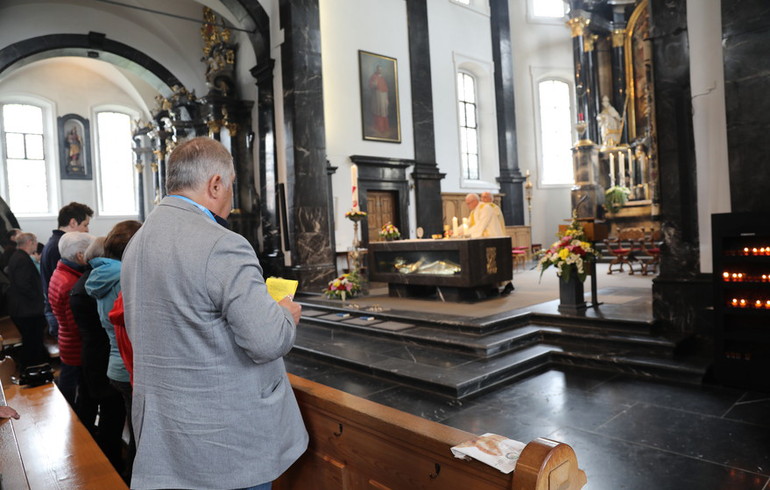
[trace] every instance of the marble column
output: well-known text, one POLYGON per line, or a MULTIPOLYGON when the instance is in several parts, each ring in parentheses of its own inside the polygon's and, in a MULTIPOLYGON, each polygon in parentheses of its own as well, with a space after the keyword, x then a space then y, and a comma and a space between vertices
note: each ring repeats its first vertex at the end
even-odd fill
POLYGON ((435 139, 430 62, 430 53, 427 8, 426 0, 406 0, 408 37, 409 42, 412 102, 412 115, 414 130, 414 170, 411 175, 414 182, 416 217, 415 227, 422 227, 426 236, 441 233, 443 229, 443 211, 441 199, 441 180, 446 175, 439 172, 435 151, 435 139))
POLYGON ((659 158, 661 227, 664 242, 662 248, 660 274, 653 281, 653 312, 656 322, 664 332, 675 338, 696 335, 707 337, 713 332, 713 316, 707 308, 713 303, 713 289, 710 276, 700 274, 698 235, 696 176, 693 132, 688 35, 685 2, 670 2, 666 0, 650 0, 650 6, 653 53, 655 100, 659 158))
POLYGON ((328 185, 325 140, 319 4, 319 0, 279 0, 280 26, 284 34, 284 41, 281 45, 281 57, 284 111, 284 127, 286 150, 286 211, 289 243, 283 245, 290 250, 291 273, 300 283, 300 289, 307 291, 319 291, 336 275, 334 247, 329 234, 329 221, 333 218, 329 203, 331 190, 328 185))
POLYGON ((586 12, 578 10, 571 12, 573 16, 566 22, 570 28, 573 45, 574 72, 576 103, 577 111, 583 115, 588 125, 586 138, 592 141, 599 141, 599 130, 596 118, 596 105, 592 95, 590 66, 591 66, 590 56, 586 50, 586 37, 591 36, 588 27, 591 21, 586 12))
MULTIPOLYGON (((275 117, 273 84, 275 63, 273 59, 265 58, 258 61, 257 65, 251 69, 252 76, 256 79, 257 91, 257 135, 259 139, 258 170, 259 192, 254 207, 257 220, 261 229, 261 245, 259 249, 258 256, 266 276, 282 274, 285 259, 281 246, 279 217, 277 211, 277 169, 275 139, 275 117)), ((253 139, 255 135, 251 133, 249 138, 253 139)), ((253 142, 248 146, 253 149, 253 142)))
POLYGON ((490 0, 491 15, 492 51, 495 68, 494 72, 500 175, 497 179, 504 197, 500 203, 506 225, 524 225, 523 183, 525 179, 522 175, 518 164, 513 75, 513 59, 511 42, 508 0, 490 0))
POLYGON ((767 164, 767 159, 770 154, 770 140, 767 136, 767 129, 770 124, 770 109, 768 105, 767 88, 770 84, 770 60, 766 52, 770 37, 770 4, 761 0, 747 0, 739 2, 721 2, 722 33, 726 110, 727 139, 729 163, 729 184, 731 208, 733 212, 757 212, 770 213, 770 202, 767 198, 767 190, 770 185, 770 168, 767 164))
POLYGON ((624 120, 622 132, 620 136, 619 144, 628 142, 628 126, 625 122, 627 114, 626 103, 626 87, 625 60, 624 44, 626 36, 625 27, 625 22, 613 22, 613 29, 611 35, 611 61, 612 83, 612 94, 610 98, 613 106, 618 112, 624 120))

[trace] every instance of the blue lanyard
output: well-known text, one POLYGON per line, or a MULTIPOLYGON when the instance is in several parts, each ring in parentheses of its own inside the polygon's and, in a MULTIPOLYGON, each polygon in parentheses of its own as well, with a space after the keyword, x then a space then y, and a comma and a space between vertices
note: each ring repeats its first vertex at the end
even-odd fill
POLYGON ((188 202, 192 204, 198 208, 214 221, 217 222, 213 214, 210 210, 198 203, 187 197, 179 195, 169 195, 169 197, 173 197, 181 199, 188 202))

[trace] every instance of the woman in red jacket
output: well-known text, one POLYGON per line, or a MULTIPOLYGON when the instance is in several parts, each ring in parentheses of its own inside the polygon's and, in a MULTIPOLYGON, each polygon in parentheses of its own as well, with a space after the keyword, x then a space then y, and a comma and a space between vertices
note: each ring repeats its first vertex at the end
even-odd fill
POLYGON ((73 286, 83 273, 87 265, 84 256, 85 251, 94 239, 92 235, 81 232, 68 232, 63 235, 58 244, 61 257, 49 281, 48 297, 50 305, 59 325, 59 345, 61 368, 58 384, 60 390, 78 416, 90 405, 86 386, 83 382, 81 367, 81 356, 82 346, 80 334, 70 306, 70 293, 73 286))

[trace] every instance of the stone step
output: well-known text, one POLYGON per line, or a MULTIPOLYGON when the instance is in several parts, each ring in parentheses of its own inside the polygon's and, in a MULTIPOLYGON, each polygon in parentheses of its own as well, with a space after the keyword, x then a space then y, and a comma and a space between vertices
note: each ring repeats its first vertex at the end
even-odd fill
POLYGON ((443 350, 438 348, 384 339, 373 340, 352 332, 332 332, 322 327, 302 326, 299 330, 293 351, 374 375, 394 380, 416 388, 422 389, 459 399, 487 390, 499 384, 525 376, 549 364, 551 352, 561 350, 558 346, 539 344, 529 346, 488 358, 480 358, 467 354, 443 350))
POLYGON ((324 325, 332 328, 363 332, 370 335, 380 337, 395 337, 420 344, 471 353, 481 357, 487 357, 544 340, 553 341, 560 339, 577 342, 581 339, 591 343, 598 343, 606 347, 621 346, 635 346, 644 352, 657 351, 665 355, 670 355, 675 347, 674 341, 648 335, 650 325, 646 323, 627 321, 625 325, 617 326, 617 322, 598 322, 596 327, 548 317, 556 326, 538 322, 526 324, 525 319, 518 319, 510 324, 507 329, 487 332, 479 329, 472 333, 468 333, 451 328, 446 328, 439 322, 429 323, 410 321, 396 321, 384 316, 350 314, 346 312, 328 311, 304 308, 303 313, 310 313, 311 316, 303 315, 303 323, 309 324, 324 325), (373 320, 361 320, 370 316, 373 320))

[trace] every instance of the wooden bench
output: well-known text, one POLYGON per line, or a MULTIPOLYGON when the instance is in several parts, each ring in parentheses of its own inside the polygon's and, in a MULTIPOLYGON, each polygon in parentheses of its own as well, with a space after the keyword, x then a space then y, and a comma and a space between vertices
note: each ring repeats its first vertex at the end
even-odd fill
POLYGON ((81 423, 55 385, 51 383, 33 388, 15 385, 4 385, 0 397, 0 403, 10 405, 21 414, 20 420, 0 419, 0 472, 2 476, 2 488, 16 489, 126 489, 126 485, 101 451, 89 432, 81 423))
POLYGON ((512 474, 505 474, 480 462, 456 459, 449 448, 473 438, 473 434, 430 421, 295 376, 289 375, 310 436, 310 448, 272 487, 277 490, 395 489, 483 490, 488 489, 530 490, 574 490, 582 488, 586 481, 585 474, 579 469, 574 451, 568 445, 539 437, 525 447, 512 474))

